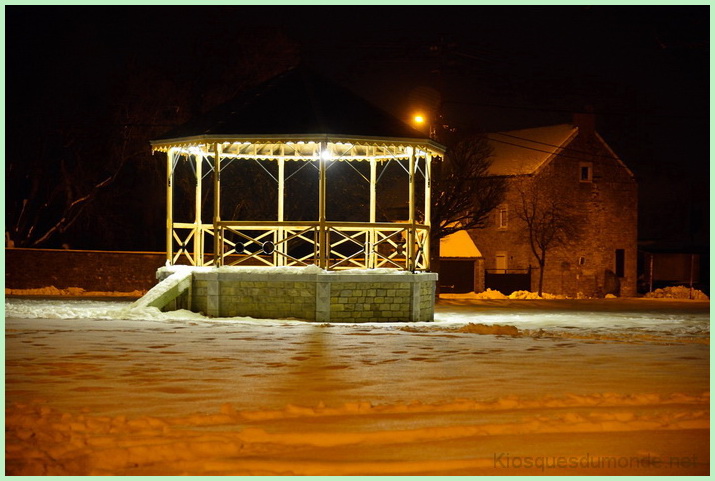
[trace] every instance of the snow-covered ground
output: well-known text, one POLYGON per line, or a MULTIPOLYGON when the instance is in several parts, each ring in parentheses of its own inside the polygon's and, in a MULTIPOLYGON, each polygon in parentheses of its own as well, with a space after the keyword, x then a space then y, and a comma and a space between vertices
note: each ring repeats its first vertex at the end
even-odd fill
POLYGON ((163 314, 154 309, 131 310, 129 301, 6 298, 6 474, 214 475, 279 474, 313 475, 518 474, 709 474, 709 302, 656 299, 550 300, 479 300, 453 296, 437 305, 435 322, 400 324, 321 324, 286 320, 210 319, 184 311, 163 314))

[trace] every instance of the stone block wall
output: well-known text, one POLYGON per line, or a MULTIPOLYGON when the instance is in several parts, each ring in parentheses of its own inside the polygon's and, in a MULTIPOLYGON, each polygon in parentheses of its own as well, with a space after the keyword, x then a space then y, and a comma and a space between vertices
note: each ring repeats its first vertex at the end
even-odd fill
MULTIPOLYGON (((330 296, 329 301, 329 318, 323 313, 323 319, 317 318, 316 320, 339 322, 393 322, 416 321, 432 321, 434 316, 435 291, 437 279, 436 273, 365 274, 363 270, 359 275, 347 273, 331 273, 321 276, 320 281, 328 283, 330 296)), ((317 311, 321 310, 318 304, 317 311)))
MULTIPOLYGON (((192 310, 213 317, 239 317, 297 319, 321 322, 386 322, 433 321, 437 273, 403 273, 329 272, 304 272, 281 269, 259 271, 251 268, 220 268, 216 269, 198 269, 194 272, 189 301, 192 310)), ((160 273, 159 278, 166 277, 160 273)))
POLYGON ((330 285, 330 320, 355 322, 364 321, 399 321, 409 319, 411 308, 411 298, 413 283, 405 282, 335 282, 330 285))
POLYGON ((216 317, 225 317, 244 316, 256 318, 280 318, 313 319, 315 310, 315 285, 308 282, 296 280, 253 280, 225 279, 225 275, 214 278, 199 275, 194 278, 191 295, 191 302, 192 310, 216 317))

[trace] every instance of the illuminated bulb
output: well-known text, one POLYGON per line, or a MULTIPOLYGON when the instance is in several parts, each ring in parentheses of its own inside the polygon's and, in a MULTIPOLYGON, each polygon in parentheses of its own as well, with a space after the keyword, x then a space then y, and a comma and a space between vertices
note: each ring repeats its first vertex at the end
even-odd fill
POLYGON ((330 160, 332 159, 332 155, 330 151, 328 150, 323 150, 320 152, 320 156, 321 160, 326 161, 330 160))
POLYGON ((421 124, 425 122, 425 120, 424 116, 420 115, 415 115, 413 119, 416 123, 421 124))

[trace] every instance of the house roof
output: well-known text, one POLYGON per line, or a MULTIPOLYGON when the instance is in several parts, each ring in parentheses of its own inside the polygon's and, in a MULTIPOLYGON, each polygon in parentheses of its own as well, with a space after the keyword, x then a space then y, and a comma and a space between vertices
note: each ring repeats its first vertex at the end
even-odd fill
POLYGON ((534 173, 571 140, 578 133, 578 128, 570 123, 557 125, 513 131, 492 133, 487 136, 493 149, 490 171, 491 175, 520 175, 534 173))
POLYGON ((440 258, 478 258, 482 256, 468 232, 464 230, 461 230, 440 239, 440 258))
POLYGON ((264 83, 246 91, 203 115, 198 116, 158 138, 153 142, 201 136, 211 137, 222 136, 238 137, 243 136, 311 136, 322 135, 411 139, 427 139, 426 135, 350 91, 307 69, 300 67, 279 75, 264 83))

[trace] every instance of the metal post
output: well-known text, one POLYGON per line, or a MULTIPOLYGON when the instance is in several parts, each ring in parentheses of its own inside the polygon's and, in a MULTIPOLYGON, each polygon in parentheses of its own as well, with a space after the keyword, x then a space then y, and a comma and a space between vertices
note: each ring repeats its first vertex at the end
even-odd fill
POLYGON ((170 265, 173 264, 173 173, 175 150, 171 147, 167 153, 167 165, 166 184, 167 188, 166 201, 166 207, 167 211, 166 220, 166 257, 167 261, 170 265))
POLYGON ((689 295, 689 299, 693 299, 694 295, 693 296, 693 291, 694 287, 693 286, 694 278, 693 274, 694 268, 694 255, 695 254, 691 253, 690 258, 691 262, 690 263, 690 270, 689 275, 690 273, 689 288, 690 286, 689 295))
POLYGON ((654 254, 650 252, 649 281, 649 292, 653 292, 653 286, 654 270, 653 272, 654 266, 654 254))
POLYGON ((221 153, 221 145, 215 142, 214 147, 214 209, 213 224, 214 246, 214 266, 218 267, 222 265, 223 259, 223 247, 222 230, 220 226, 221 217, 220 214, 220 181, 221 163, 220 159, 221 153))
POLYGON ((323 153, 327 148, 327 142, 323 141, 318 146, 319 180, 319 254, 319 267, 323 269, 327 269, 328 263, 328 253, 326 225, 326 186, 327 182, 326 175, 326 161, 323 157, 323 153))

